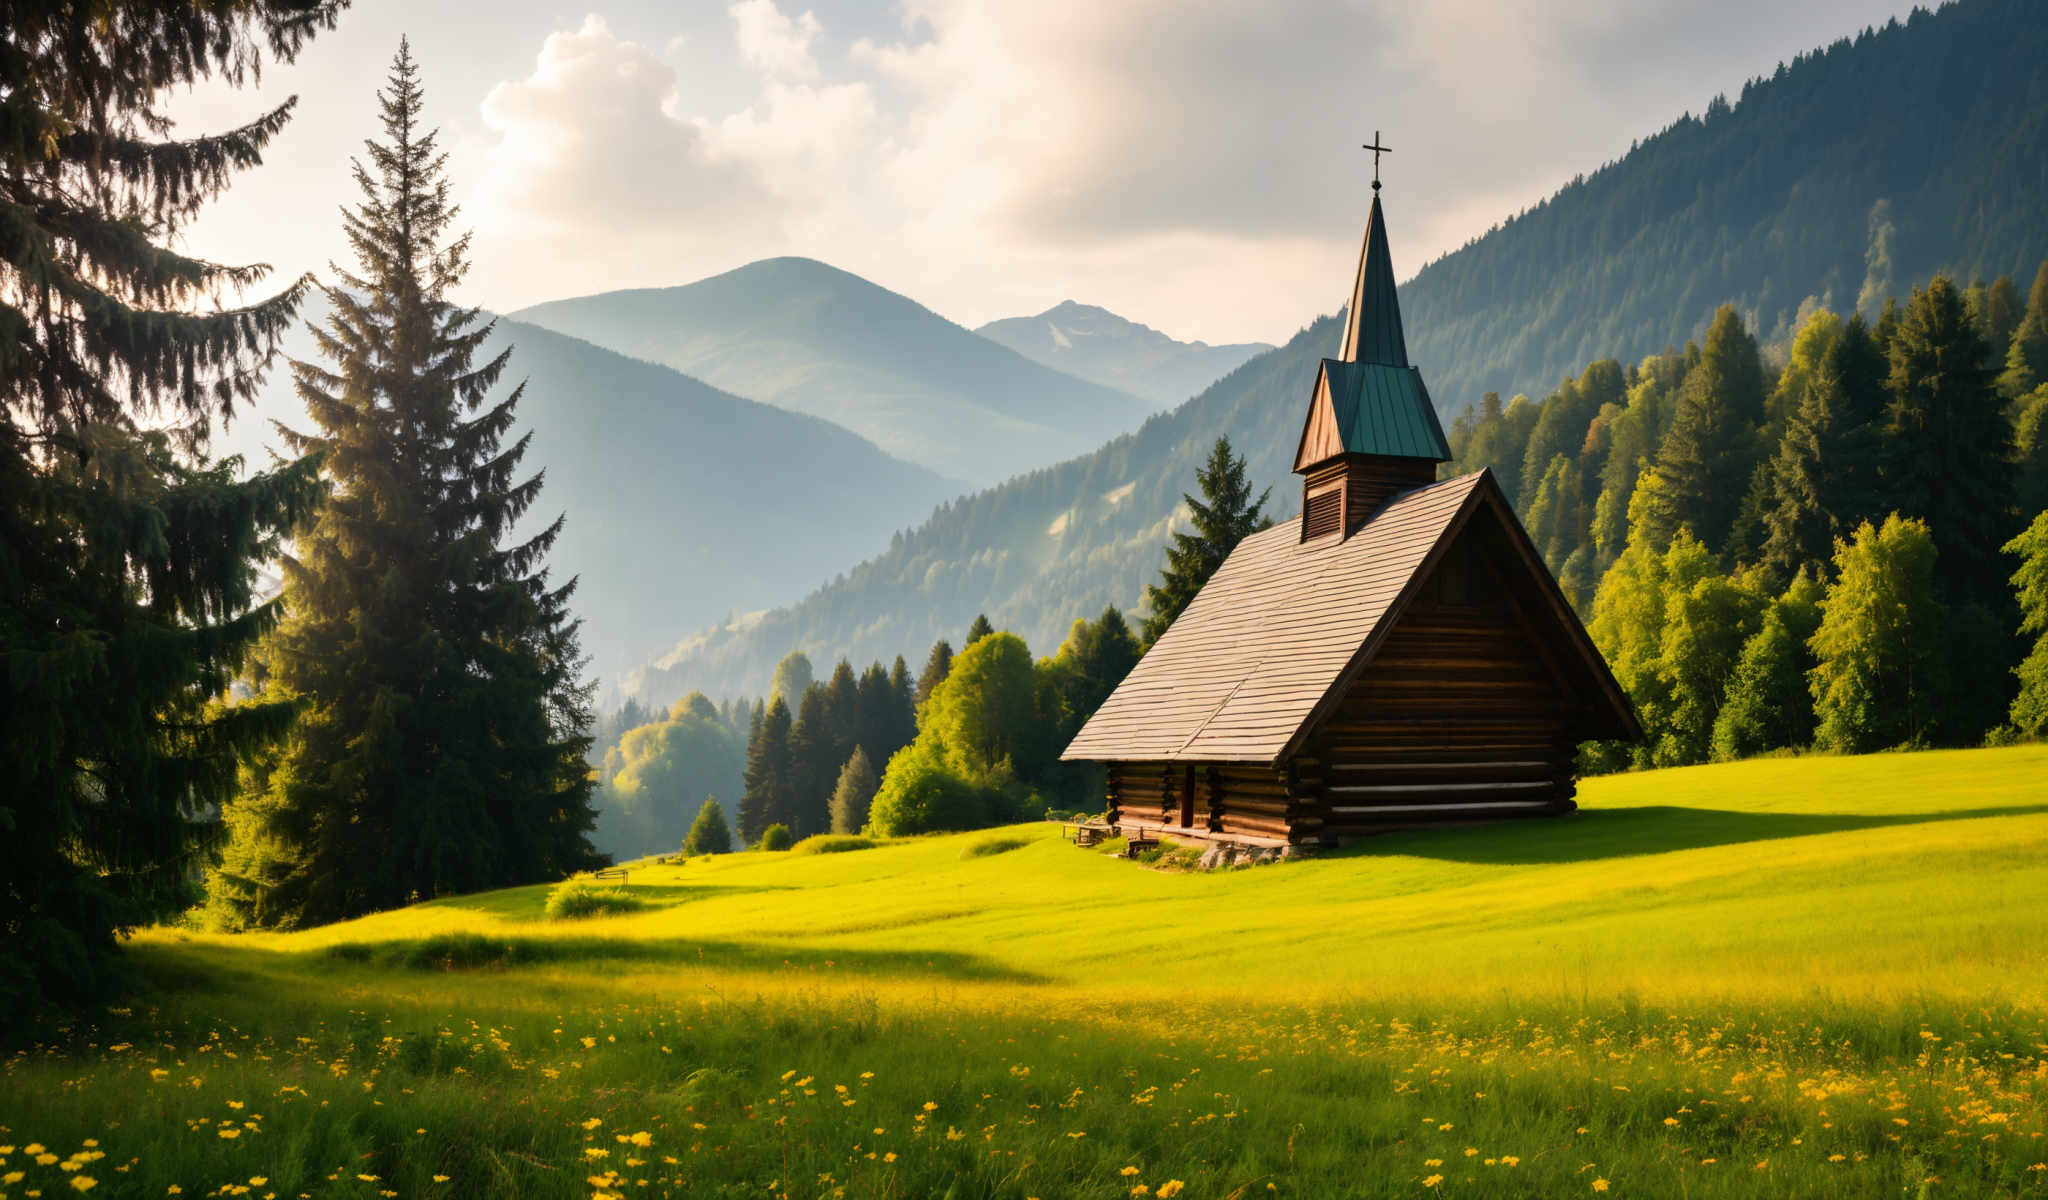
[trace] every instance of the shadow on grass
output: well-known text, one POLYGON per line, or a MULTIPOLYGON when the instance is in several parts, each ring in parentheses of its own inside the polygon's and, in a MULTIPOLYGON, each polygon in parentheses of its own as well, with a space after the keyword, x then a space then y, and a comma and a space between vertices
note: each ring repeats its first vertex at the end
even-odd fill
POLYGON ((1870 829, 1961 820, 2048 813, 2048 804, 1894 815, 1769 813, 1668 806, 1584 810, 1569 819, 1531 818, 1452 828, 1394 831, 1365 839, 1335 852, 1333 858, 1402 855, 1480 864, 1529 865, 1584 861, 1870 829))
POLYGON ((157 986, 172 990, 210 987, 228 976, 252 977, 285 966, 327 969, 363 966, 394 970, 455 972, 566 964, 586 965, 594 976, 616 966, 661 965, 822 977, 862 976, 1032 983, 1047 982, 1045 976, 1008 967, 980 955, 962 952, 800 947, 683 939, 615 939, 581 936, 506 938, 460 932, 406 940, 342 943, 308 952, 281 952, 215 944, 194 948, 142 947, 147 973, 157 986))
MULTIPOLYGON (((426 902, 416 907, 457 909, 507 920, 544 920, 546 898, 553 885, 536 885, 486 893, 449 897, 426 902)), ((790 890, 790 885, 636 884, 629 881, 622 889, 651 908, 667 908, 692 901, 749 893, 790 890)))

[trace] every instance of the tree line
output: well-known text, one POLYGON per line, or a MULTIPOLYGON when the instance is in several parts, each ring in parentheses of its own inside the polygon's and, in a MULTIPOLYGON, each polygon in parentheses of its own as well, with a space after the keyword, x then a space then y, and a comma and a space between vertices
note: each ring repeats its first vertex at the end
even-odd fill
POLYGON ((1588 748, 1587 767, 1676 765, 1797 746, 1859 751, 1904 744, 1972 744, 2015 712, 2022 615, 2010 584, 2019 534, 2048 503, 2048 263, 2024 299, 2010 278, 1960 287, 1943 275, 1882 306, 1874 321, 1811 304, 1781 363, 1768 362, 1736 309, 1722 307, 1701 342, 1626 366, 1596 360, 1540 403, 1489 395, 1452 424, 1450 476, 1490 466, 1636 706, 1648 732, 1641 745, 1588 748))

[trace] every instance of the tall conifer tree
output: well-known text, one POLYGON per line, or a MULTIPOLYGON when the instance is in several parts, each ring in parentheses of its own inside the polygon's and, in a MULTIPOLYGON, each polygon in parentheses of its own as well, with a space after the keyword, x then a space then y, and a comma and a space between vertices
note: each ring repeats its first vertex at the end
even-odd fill
POLYGON ((198 140, 174 141, 156 104, 166 90, 211 79, 239 85, 265 55, 288 62, 312 35, 332 25, 339 3, 275 0, 226 5, 107 0, 90 6, 8 4, 0 43, 0 517, 0 843, 0 1020, 49 1004, 79 1005, 118 982, 117 933, 191 905, 193 869, 220 829, 206 814, 233 792, 237 760, 276 736, 292 715, 287 706, 212 706, 277 611, 256 601, 255 565, 318 498, 310 463, 238 480, 235 464, 199 465, 211 424, 253 394, 308 281, 241 307, 237 291, 261 282, 268 268, 221 266, 168 249, 181 228, 242 169, 255 165, 294 107, 291 100, 241 128, 198 140))
POLYGON ((1943 568, 1941 576, 1952 604, 1972 599, 2003 604, 2006 571, 1999 555, 2009 531, 2011 426, 1994 395, 1983 341, 1951 280, 1938 276, 1924 289, 1917 289, 1901 316, 1890 346, 1888 386, 1891 398, 1884 431, 1882 472, 1887 506, 1905 517, 1922 519, 1933 537, 1943 568))
POLYGON ((933 692, 946 678, 950 672, 953 655, 952 647, 946 639, 939 639, 933 646, 917 682, 914 698, 915 707, 921 708, 933 692))
POLYGON ((575 583, 554 584, 544 562, 564 523, 560 518, 521 541, 511 531, 540 496, 541 475, 519 476, 530 437, 508 440, 524 385, 490 400, 511 350, 477 361, 493 322, 446 299, 467 269, 467 236, 447 237, 454 216, 436 133, 420 128, 421 92, 409 48, 402 42, 379 102, 384 136, 354 168, 364 199, 343 218, 358 267, 325 292, 333 313, 315 339, 333 368, 293 364, 315 429, 285 432, 295 449, 321 456, 331 498, 285 559, 287 619, 266 643, 267 695, 299 701, 303 715, 281 759, 234 813, 235 843, 223 868, 224 884, 245 894, 244 919, 270 925, 324 922, 436 895, 546 880, 593 864, 588 693, 579 678, 578 625, 566 607, 575 583))
POLYGON ((1733 308, 1724 305, 1716 314, 1697 365, 1689 371, 1679 390, 1674 421, 1660 444, 1655 470, 1666 486, 1659 496, 1670 509, 1658 522, 1672 528, 1686 526, 1713 551, 1726 548, 1744 500, 1759 453, 1757 433, 1765 412, 1765 388, 1756 345, 1733 308))
POLYGON ((791 825, 796 807, 793 800, 795 767, 791 750, 792 718, 785 700, 776 695, 758 720, 749 743, 743 793, 738 809, 738 832, 742 843, 753 844, 771 824, 791 825))
POLYGON ((2007 398, 2023 396, 2048 380, 2048 260, 2043 261, 2032 284, 2024 312, 2011 337, 2004 361, 2004 370, 1998 380, 2000 389, 2007 398))
POLYGON ((1196 472, 1201 498, 1183 494, 1191 514, 1192 532, 1174 531, 1159 585, 1148 585, 1145 597, 1150 614, 1142 627, 1146 646, 1157 641, 1244 537, 1272 524, 1262 513, 1270 488, 1253 498, 1244 459, 1233 454, 1229 439, 1218 437, 1205 464, 1196 472))
POLYGON ((830 796, 845 758, 834 722, 835 715, 828 685, 814 682, 801 697, 791 739, 793 813, 783 823, 788 824, 798 838, 830 831, 830 796))
POLYGON ((1843 323, 1813 366, 1771 465, 1771 502, 1764 516, 1766 535, 1761 562, 1787 579, 1803 570, 1818 581, 1831 569, 1835 540, 1845 538, 1865 520, 1881 519, 1877 460, 1888 367, 1860 313, 1843 323))
MULTIPOLYGON (((893 736, 888 740, 891 746, 897 748, 908 745, 915 736, 918 683, 910 676, 905 659, 899 654, 895 659, 890 670, 889 681, 893 702, 891 709, 893 720, 893 736)), ((877 761, 885 766, 886 758, 877 761)))

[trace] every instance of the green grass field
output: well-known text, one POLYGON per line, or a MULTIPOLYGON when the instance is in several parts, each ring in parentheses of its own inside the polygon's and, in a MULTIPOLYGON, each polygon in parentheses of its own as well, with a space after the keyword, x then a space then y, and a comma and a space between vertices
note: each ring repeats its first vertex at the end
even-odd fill
POLYGON ((153 930, 133 943, 151 989, 126 1009, 47 1038, 0 1069, 0 1194, 138 1196, 1331 1197, 2048 1195, 2048 747, 1844 758, 1783 759, 1590 780, 1574 819, 1392 834, 1313 860, 1202 875, 1155 870, 1063 843, 1052 825, 916 840, 831 855, 747 854, 632 870, 636 914, 550 922, 541 887, 436 902, 299 934, 219 937, 153 930))

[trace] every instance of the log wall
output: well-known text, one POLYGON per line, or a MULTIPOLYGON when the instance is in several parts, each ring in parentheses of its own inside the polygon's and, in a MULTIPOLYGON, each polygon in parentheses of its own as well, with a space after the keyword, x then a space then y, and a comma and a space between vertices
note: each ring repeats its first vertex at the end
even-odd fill
POLYGON ((1302 751, 1280 766, 1225 763, 1120 763, 1110 766, 1112 819, 1172 836, 1289 843, 1318 842, 1410 824, 1570 812, 1575 806, 1575 756, 1589 710, 1561 665, 1571 648, 1538 634, 1480 545, 1467 538, 1452 547, 1386 637, 1362 676, 1331 704, 1302 751))
POLYGON ((1327 832, 1340 835, 1401 823, 1565 812, 1572 810, 1580 702, 1553 667, 1553 651, 1538 639, 1480 564, 1453 564, 1443 587, 1425 593, 1390 633, 1364 676, 1342 697, 1309 744, 1324 766, 1323 795, 1327 832))

